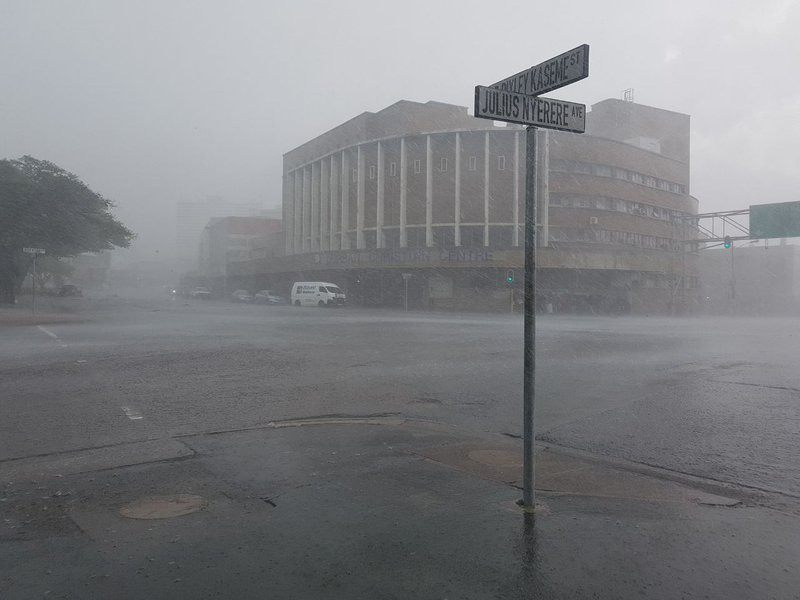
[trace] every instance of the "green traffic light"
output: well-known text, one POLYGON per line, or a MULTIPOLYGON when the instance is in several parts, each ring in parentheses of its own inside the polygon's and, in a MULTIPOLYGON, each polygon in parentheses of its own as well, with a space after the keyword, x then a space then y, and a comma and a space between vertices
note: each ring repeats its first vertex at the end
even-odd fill
POLYGON ((729 249, 731 246, 731 238, 726 236, 724 239, 724 247, 725 249, 729 249))

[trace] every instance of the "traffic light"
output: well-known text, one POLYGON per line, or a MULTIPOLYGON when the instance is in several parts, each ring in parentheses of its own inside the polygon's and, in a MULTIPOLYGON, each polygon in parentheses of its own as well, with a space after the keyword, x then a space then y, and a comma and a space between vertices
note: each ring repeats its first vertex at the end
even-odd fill
POLYGON ((506 279, 507 283, 513 283, 514 279, 514 271, 510 269, 509 269, 506 274, 506 279))
POLYGON ((723 241, 724 247, 725 249, 729 249, 732 245, 732 241, 730 236, 725 236, 723 241))

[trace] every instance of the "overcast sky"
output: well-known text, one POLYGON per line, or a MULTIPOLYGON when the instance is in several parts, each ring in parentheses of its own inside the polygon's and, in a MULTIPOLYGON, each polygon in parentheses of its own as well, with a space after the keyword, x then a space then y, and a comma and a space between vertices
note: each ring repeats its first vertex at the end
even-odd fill
POLYGON ((115 213, 140 235, 135 250, 144 257, 160 246, 169 251, 174 243, 174 202, 219 195, 232 202, 257 202, 268 208, 280 205, 282 154, 364 111, 377 111, 401 99, 471 105, 475 84, 488 84, 583 43, 590 44, 590 78, 549 95, 590 105, 634 87, 636 102, 692 115, 692 190, 703 212, 743 208, 756 203, 800 200, 800 2, 796 0, 710 1, 699 0, 525 1, 342 0, 328 1, 291 0, 280 4, 265 1, 137 0, 0 0, 0 159, 30 155, 57 163, 118 204, 115 213))

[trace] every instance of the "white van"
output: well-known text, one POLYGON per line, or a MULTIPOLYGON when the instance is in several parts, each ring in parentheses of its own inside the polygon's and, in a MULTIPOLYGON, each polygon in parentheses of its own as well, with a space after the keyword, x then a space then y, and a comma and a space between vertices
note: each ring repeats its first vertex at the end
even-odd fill
POLYGON ((291 292, 291 301, 294 306, 344 306, 346 297, 341 289, 335 284, 327 282, 295 282, 291 292))

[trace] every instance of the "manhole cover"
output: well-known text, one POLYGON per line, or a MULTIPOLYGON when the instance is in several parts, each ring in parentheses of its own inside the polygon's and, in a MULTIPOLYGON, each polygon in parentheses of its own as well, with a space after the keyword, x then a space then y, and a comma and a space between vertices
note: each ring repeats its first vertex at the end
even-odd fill
POLYGON ((124 517, 135 519, 162 519, 176 517, 196 512, 206 507, 207 503, 201 496, 186 494, 177 495, 144 497, 121 508, 119 512, 124 517))
POLYGON ((469 459, 487 466, 498 467, 522 467, 520 453, 505 450, 491 449, 472 450, 468 454, 469 459))

